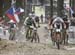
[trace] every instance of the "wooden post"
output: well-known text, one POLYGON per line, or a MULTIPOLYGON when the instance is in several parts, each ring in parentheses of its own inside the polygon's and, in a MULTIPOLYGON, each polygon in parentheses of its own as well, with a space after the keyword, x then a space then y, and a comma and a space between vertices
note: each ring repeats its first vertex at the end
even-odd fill
POLYGON ((0 0, 0 15, 2 18, 3 14, 3 2, 4 1, 0 0))

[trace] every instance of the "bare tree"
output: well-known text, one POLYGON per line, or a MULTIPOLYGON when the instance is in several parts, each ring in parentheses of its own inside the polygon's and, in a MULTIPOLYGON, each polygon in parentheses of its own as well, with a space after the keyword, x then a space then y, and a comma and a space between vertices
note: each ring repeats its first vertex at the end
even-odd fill
POLYGON ((53 17, 53 0, 50 0, 50 17, 53 17))
POLYGON ((11 4, 11 0, 0 0, 0 16, 3 16, 8 9, 10 8, 11 4))
MULTIPOLYGON (((69 0, 69 5, 71 8, 72 4, 72 0, 69 0)), ((69 10, 69 17, 71 17, 71 12, 69 10)))
POLYGON ((75 13, 75 0, 72 0, 71 2, 72 6, 71 6, 75 13))
POLYGON ((3 12, 2 8, 3 2, 4 1, 0 0, 0 16, 2 16, 2 10, 3 12))
POLYGON ((63 15, 64 6, 63 8, 64 0, 57 0, 57 15, 61 17, 63 16, 63 15))
POLYGON ((23 0, 16 0, 16 6, 19 7, 23 7, 23 0))

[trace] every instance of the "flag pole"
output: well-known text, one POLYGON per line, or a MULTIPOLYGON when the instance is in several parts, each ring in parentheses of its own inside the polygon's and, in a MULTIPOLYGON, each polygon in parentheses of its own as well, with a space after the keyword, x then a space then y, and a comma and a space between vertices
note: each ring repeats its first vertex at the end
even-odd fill
POLYGON ((11 6, 15 5, 16 1, 17 0, 12 0, 11 2, 11 6))
POLYGON ((11 5, 12 7, 13 5, 13 9, 14 15, 16 18, 17 22, 19 22, 19 18, 18 20, 19 16, 18 18, 17 14, 15 14, 15 10, 14 5, 15 7, 16 0, 12 0, 11 5))
MULTIPOLYGON (((12 6, 14 6, 16 2, 16 0, 12 0, 11 5, 12 6)), ((17 28, 18 30, 18 23, 16 23, 17 28)), ((15 15, 17 18, 19 17, 15 15)), ((13 10, 15 11, 14 8, 13 10)))

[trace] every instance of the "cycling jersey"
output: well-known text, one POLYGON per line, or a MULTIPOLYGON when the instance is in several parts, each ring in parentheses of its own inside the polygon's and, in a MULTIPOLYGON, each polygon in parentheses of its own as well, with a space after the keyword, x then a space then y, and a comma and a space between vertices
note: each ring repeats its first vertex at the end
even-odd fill
POLYGON ((35 23, 33 19, 29 17, 27 17, 24 23, 24 24, 28 26, 32 26, 32 24, 35 28, 36 27, 35 23))
POLYGON ((57 19, 54 19, 52 23, 54 28, 62 29, 63 28, 63 24, 64 22, 62 18, 58 17, 55 18, 57 19))
POLYGON ((52 24, 57 23, 55 22, 64 23, 64 20, 62 18, 58 17, 57 17, 53 20, 52 24))
POLYGON ((15 28, 16 24, 15 26, 15 23, 8 23, 10 27, 11 28, 15 28))

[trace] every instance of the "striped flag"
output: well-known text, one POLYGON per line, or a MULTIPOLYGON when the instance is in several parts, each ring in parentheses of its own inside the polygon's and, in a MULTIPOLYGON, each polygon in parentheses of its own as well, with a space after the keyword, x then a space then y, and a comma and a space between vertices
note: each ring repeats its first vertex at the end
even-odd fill
POLYGON ((20 21, 18 16, 19 15, 15 13, 16 11, 16 9, 13 5, 11 8, 6 11, 6 15, 9 19, 14 21, 15 23, 19 23, 20 21))
POLYGON ((24 9, 23 9, 19 7, 16 11, 15 13, 18 14, 20 14, 24 12, 24 9))
POLYGON ((74 11, 73 12, 72 8, 70 8, 71 16, 73 15, 74 11))

